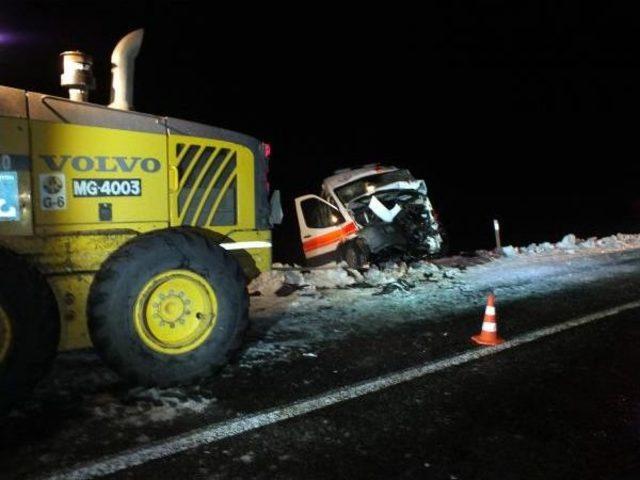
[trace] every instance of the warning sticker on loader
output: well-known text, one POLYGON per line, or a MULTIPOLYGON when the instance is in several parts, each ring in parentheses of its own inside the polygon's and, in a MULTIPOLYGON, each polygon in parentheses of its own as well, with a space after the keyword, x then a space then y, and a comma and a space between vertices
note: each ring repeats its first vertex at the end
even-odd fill
POLYGON ((0 221, 20 221, 18 177, 17 172, 13 171, 4 171, 0 173, 0 221))
POLYGON ((66 182, 64 173, 49 173, 47 174, 40 174, 39 177, 40 187, 41 209, 46 211, 67 209, 66 182))

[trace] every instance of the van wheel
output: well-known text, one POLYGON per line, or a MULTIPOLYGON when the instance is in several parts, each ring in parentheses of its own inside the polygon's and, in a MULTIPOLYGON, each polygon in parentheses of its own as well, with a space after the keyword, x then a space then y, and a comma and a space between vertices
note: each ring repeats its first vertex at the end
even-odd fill
POLYGON ((175 228, 144 234, 125 244, 106 261, 94 279, 88 299, 89 333, 98 352, 107 364, 128 381, 145 386, 170 386, 191 383, 209 376, 227 363, 229 357, 240 347, 243 335, 248 326, 248 297, 245 278, 237 261, 211 239, 195 229, 175 228))
POLYGON ((359 239, 355 239, 344 243, 341 249, 341 259, 345 261, 350 268, 361 268, 367 265, 369 261, 369 253, 365 243, 359 239))
POLYGON ((0 284, 0 413, 6 412, 9 408, 25 398, 35 385, 48 372, 56 353, 60 334, 59 316, 56 300, 45 278, 34 268, 16 254, 3 249, 0 252, 0 265, 2 269, 0 284))

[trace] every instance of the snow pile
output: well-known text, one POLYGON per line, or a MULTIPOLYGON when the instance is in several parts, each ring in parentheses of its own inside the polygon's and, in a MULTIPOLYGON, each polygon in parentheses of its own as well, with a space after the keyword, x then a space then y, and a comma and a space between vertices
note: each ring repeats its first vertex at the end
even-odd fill
MULTIPOLYGON (((249 286, 250 294, 263 297, 288 296, 298 290, 310 294, 318 290, 354 288, 378 288, 383 293, 410 291, 412 285, 428 282, 433 282, 445 288, 461 273, 460 267, 441 265, 425 260, 408 263, 401 261, 390 261, 379 264, 371 264, 369 268, 353 269, 342 263, 315 269, 305 269, 297 265, 275 264, 272 271, 261 273, 249 286)), ((567 234, 559 241, 555 243, 546 242, 519 247, 508 245, 501 250, 505 257, 514 257, 519 255, 564 254, 573 254, 579 251, 601 251, 631 248, 640 248, 640 234, 618 234, 606 237, 581 239, 572 234, 567 234)))
POLYGON ((367 287, 381 287, 401 281, 411 283, 428 282, 436 282, 454 278, 460 273, 460 269, 436 265, 425 260, 408 264, 402 261, 396 262, 388 262, 378 265, 373 264, 368 268, 359 270, 350 268, 344 263, 328 267, 313 269, 303 269, 299 267, 279 264, 274 264, 274 270, 263 273, 249 284, 249 293, 253 295, 268 296, 278 295, 285 296, 298 289, 308 291, 342 288, 367 287))
POLYGON ((108 394, 100 396, 93 401, 99 404, 91 407, 91 412, 95 417, 109 419, 123 425, 142 426, 150 422, 168 422, 185 413, 203 413, 216 399, 191 394, 187 395, 184 389, 173 388, 169 389, 148 388, 150 389, 137 388, 128 392, 125 398, 119 399, 108 394))
POLYGON ((512 257, 516 255, 534 255, 548 253, 565 253, 572 254, 578 251, 599 250, 612 250, 630 248, 640 248, 640 234, 625 234, 619 233, 617 234, 601 238, 593 237, 586 239, 580 239, 573 234, 567 234, 558 242, 554 244, 547 242, 537 244, 533 244, 523 247, 515 247, 510 245, 503 248, 503 254, 508 257, 512 257))
POLYGON ((274 295, 285 283, 285 273, 281 270, 274 270, 263 272, 250 283, 248 287, 249 294, 253 295, 257 293, 266 296, 274 295))
POLYGON ((309 285, 319 289, 338 288, 343 288, 355 284, 356 280, 353 276, 349 274, 349 270, 343 267, 334 268, 316 269, 307 272, 303 272, 302 276, 303 283, 299 285, 309 285))

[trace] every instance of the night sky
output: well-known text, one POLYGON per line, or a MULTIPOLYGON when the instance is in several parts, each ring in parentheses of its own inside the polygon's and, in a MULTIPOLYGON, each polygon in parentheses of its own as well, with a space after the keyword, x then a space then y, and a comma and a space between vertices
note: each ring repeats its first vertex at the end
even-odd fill
POLYGON ((354 10, 349 4, 305 3, 285 9, 253 6, 249 1, 234 9, 213 0, 205 10, 197 2, 3 2, 0 11, 0 84, 61 95, 59 52, 76 48, 93 55, 98 86, 90 101, 108 103, 110 52, 120 36, 140 26, 147 31, 136 67, 134 102, 137 110, 194 120, 247 133, 273 144, 271 184, 283 191, 287 221, 275 231, 276 258, 288 260, 298 255, 297 227, 291 207, 293 196, 318 190, 322 178, 337 168, 377 162, 409 167, 417 177, 426 179, 432 202, 448 230, 453 251, 492 246, 492 218, 500 218, 505 243, 525 244, 556 239, 569 232, 585 236, 640 230, 640 200, 637 123, 640 112, 640 38, 637 14, 604 4, 592 7, 559 6, 557 2, 447 2, 441 7, 422 2, 419 10, 410 10, 397 3, 354 10))

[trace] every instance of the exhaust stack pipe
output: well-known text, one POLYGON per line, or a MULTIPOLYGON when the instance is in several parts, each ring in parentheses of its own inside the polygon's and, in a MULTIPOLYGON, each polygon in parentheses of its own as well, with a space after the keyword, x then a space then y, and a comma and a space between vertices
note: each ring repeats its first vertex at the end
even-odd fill
POLYGON ((143 38, 144 29, 138 29, 124 36, 117 44, 112 53, 111 59, 112 69, 112 83, 110 108, 125 110, 130 110, 133 106, 133 90, 134 70, 135 60, 139 52, 143 38))
POLYGON ((71 100, 79 102, 86 102, 88 99, 89 91, 95 89, 95 79, 92 72, 92 68, 93 62, 91 56, 79 51, 66 51, 60 54, 63 61, 63 72, 60 79, 62 87, 67 88, 71 100))

